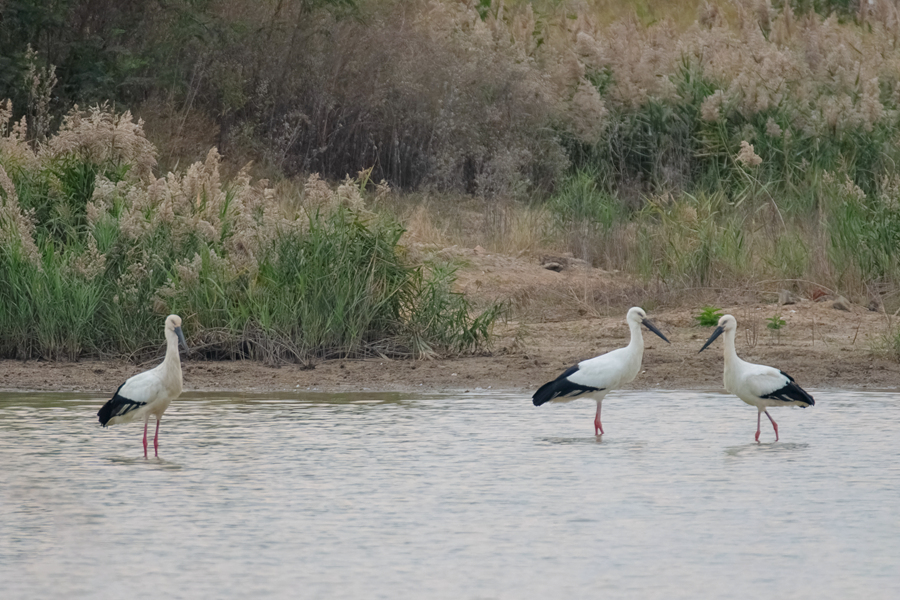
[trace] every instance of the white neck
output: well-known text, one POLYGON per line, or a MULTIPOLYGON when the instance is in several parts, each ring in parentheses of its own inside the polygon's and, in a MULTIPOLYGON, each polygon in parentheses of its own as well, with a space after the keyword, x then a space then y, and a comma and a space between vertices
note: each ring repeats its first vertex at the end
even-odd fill
POLYGON ((736 353, 735 339, 736 335, 736 329, 728 330, 726 329, 723 334, 724 358, 726 369, 730 366, 735 365, 741 360, 736 353))
POLYGON ((167 344, 167 348, 164 361, 169 369, 177 369, 180 373, 180 359, 178 347, 179 340, 174 331, 166 329, 165 334, 167 344))
POLYGON ((162 364, 157 368, 161 370, 162 383, 173 397, 180 395, 182 388, 182 372, 178 348, 179 339, 174 331, 166 330, 165 334, 167 343, 166 355, 162 364))
POLYGON ((629 348, 638 348, 642 350, 644 345, 640 322, 628 321, 631 337, 629 344, 629 348))

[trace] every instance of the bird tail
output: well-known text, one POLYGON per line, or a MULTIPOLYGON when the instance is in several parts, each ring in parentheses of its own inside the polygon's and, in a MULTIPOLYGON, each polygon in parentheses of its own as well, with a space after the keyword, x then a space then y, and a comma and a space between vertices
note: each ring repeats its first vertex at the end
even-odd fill
POLYGON ((799 402, 802 408, 815 405, 815 401, 812 396, 797 384, 793 377, 782 371, 780 371, 782 375, 788 378, 789 382, 780 392, 786 397, 785 400, 799 402))
POLYGON ((799 385, 793 384, 796 389, 795 396, 797 401, 804 404, 799 405, 804 408, 807 406, 814 406, 815 402, 814 398, 807 392, 802 388, 799 385))
POLYGON ((585 393, 598 392, 604 389, 575 383, 567 378, 577 371, 577 367, 573 367, 554 380, 545 384, 538 389, 533 396, 533 404, 538 407, 549 401, 559 398, 569 398, 561 401, 569 401, 585 393))
POLYGON ((533 396, 533 402, 534 406, 540 406, 556 397, 558 394, 558 388, 559 380, 554 380, 543 385, 537 390, 533 396))
POLYGON ((111 419, 124 415, 146 404, 145 402, 138 402, 125 398, 118 393, 122 386, 120 386, 114 396, 101 407, 97 414, 101 426, 107 427, 111 419))

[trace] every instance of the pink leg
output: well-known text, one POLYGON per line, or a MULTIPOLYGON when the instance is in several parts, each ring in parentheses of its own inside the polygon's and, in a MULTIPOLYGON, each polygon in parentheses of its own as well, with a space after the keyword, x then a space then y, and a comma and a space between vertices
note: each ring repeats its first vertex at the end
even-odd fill
POLYGON ((158 418, 157 421, 156 429, 153 442, 154 442, 154 444, 155 456, 158 457, 158 435, 161 418, 158 418))
POLYGON ((602 405, 599 401, 597 404, 597 409, 594 422, 595 431, 595 435, 599 434, 603 434, 604 432, 602 427, 601 418, 601 407, 602 405))
POLYGON ((771 416, 766 410, 765 413, 771 422, 775 431, 776 435, 776 442, 779 441, 778 427, 776 423, 771 416))
POLYGON ((148 420, 145 420, 145 424, 143 440, 144 454, 145 460, 147 457, 147 448, 148 450, 147 436, 148 420))
POLYGON ((758 425, 757 430, 755 436, 755 440, 758 444, 759 443, 760 431, 760 424, 761 412, 758 412, 758 425))

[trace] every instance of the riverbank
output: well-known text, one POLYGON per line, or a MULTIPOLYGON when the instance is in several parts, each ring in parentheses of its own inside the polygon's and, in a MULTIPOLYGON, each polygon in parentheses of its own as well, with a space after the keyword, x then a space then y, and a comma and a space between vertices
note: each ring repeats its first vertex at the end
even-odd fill
MULTIPOLYGON (((492 255, 480 250, 453 249, 456 259, 464 264, 459 273, 459 289, 480 301, 509 298, 511 320, 496 325, 494 347, 489 355, 428 360, 340 359, 317 361, 308 369, 295 364, 271 366, 249 361, 209 361, 185 354, 183 364, 185 392, 225 390, 256 392, 303 390, 338 391, 383 391, 504 389, 521 391, 525 396, 576 362, 627 344, 628 332, 621 305, 642 304, 671 341, 671 346, 646 331, 643 370, 630 389, 722 389, 722 346, 718 341, 701 354, 697 352, 713 329, 696 326, 695 318, 704 298, 653 296, 622 274, 607 272, 570 259, 559 272, 548 269, 548 258, 492 255), (653 309, 650 305, 663 301, 672 305, 653 309)), ((743 359, 779 367, 807 388, 896 388, 900 382, 900 367, 883 349, 890 326, 890 316, 852 303, 847 311, 835 309, 832 300, 799 299, 796 304, 782 305, 768 301, 767 293, 753 293, 763 299, 748 297, 746 290, 715 290, 721 311, 735 315, 739 322, 738 351, 743 359), (767 329, 767 319, 776 314, 786 323, 778 333, 767 329)), ((15 361, 0 361, 0 387, 9 390, 76 391, 112 393, 125 378, 155 365, 156 360, 140 364, 119 360, 84 360, 79 362, 15 361)))

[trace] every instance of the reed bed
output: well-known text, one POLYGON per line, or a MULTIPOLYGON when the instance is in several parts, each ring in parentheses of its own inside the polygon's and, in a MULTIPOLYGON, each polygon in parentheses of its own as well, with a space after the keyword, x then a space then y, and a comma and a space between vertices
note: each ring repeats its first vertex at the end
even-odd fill
MULTIPOLYGON (((282 198, 266 181, 254 181, 245 171, 226 181, 220 175, 220 157, 216 149, 183 172, 154 177, 155 149, 144 137, 141 122, 101 107, 69 113, 60 129, 35 151, 28 142, 25 122, 9 122, 10 108, 6 103, 0 145, 0 356, 75 360, 83 356, 148 354, 158 350, 147 342, 158 339, 163 316, 178 312, 196 351, 213 358, 251 358, 273 362, 340 356, 420 356, 476 351, 488 344, 491 326, 502 308, 495 304, 477 314, 463 296, 452 292, 453 270, 439 264, 424 267, 407 264, 398 243, 403 230, 396 221, 366 212, 361 181, 348 178, 334 190, 317 176, 311 176, 299 190, 299 196, 282 198)), ((382 184, 371 195, 386 194, 382 184)))

